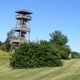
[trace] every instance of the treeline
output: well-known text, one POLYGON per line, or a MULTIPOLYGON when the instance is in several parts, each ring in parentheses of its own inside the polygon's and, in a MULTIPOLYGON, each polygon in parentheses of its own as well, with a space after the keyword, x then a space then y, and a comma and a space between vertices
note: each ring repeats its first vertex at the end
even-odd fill
POLYGON ((78 59, 80 59, 80 53, 72 51, 71 52, 71 58, 78 59))

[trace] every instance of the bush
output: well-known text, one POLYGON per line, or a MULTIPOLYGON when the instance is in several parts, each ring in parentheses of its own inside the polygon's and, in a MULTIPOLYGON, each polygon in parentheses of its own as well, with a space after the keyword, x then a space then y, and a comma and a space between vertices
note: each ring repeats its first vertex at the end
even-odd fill
POLYGON ((61 59, 69 59, 69 54, 70 56, 71 51, 69 47, 70 46, 64 45, 66 46, 61 45, 63 46, 55 44, 54 44, 52 46, 55 53, 57 53, 58 57, 59 55, 61 59))
POLYGON ((71 57, 77 59, 79 59, 80 57, 80 53, 76 52, 71 51, 73 52, 71 52, 71 57))
POLYGON ((57 53, 54 52, 52 46, 46 41, 42 41, 39 43, 31 43, 27 44, 25 43, 21 45, 20 46, 15 52, 12 56, 10 60, 10 65, 14 68, 27 68, 42 67, 46 67, 46 66, 50 67, 57 66, 61 66, 62 65, 62 61, 61 63, 60 58, 57 54, 57 53))

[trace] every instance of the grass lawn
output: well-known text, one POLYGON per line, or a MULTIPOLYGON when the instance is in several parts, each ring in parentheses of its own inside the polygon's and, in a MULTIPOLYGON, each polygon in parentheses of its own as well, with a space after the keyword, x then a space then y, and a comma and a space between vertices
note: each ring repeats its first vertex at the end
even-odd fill
POLYGON ((9 59, 0 59, 0 80, 80 80, 80 59, 65 60, 64 62, 64 66, 60 67, 51 67, 39 68, 25 69, 12 69, 9 65, 9 59))

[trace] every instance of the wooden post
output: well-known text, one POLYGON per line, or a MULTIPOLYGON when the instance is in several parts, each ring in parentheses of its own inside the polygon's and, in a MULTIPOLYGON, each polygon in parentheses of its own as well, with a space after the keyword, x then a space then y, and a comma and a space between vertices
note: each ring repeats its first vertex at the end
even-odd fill
POLYGON ((30 43, 30 32, 28 32, 28 39, 30 43))
MULTIPOLYGON (((30 32, 28 32, 28 39, 30 43, 30 32)), ((28 20, 28 28, 30 28, 30 22, 28 20)))
POLYGON ((11 45, 10 52, 12 52, 13 44, 12 42, 11 45))

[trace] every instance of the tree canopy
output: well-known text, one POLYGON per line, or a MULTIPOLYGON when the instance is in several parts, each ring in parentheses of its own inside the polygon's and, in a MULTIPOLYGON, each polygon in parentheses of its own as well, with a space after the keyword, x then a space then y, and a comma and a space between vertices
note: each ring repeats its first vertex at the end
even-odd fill
POLYGON ((50 39, 50 43, 51 41, 52 45, 57 53, 60 55, 61 59, 69 59, 69 54, 71 53, 71 49, 70 48, 67 44, 68 40, 68 37, 66 35, 62 34, 62 32, 57 30, 49 34, 51 38, 50 39))
POLYGON ((51 38, 50 41, 50 42, 60 45, 65 45, 68 41, 68 39, 66 35, 62 34, 62 32, 57 30, 56 31, 49 34, 51 38))

